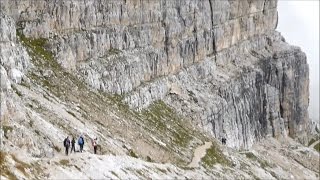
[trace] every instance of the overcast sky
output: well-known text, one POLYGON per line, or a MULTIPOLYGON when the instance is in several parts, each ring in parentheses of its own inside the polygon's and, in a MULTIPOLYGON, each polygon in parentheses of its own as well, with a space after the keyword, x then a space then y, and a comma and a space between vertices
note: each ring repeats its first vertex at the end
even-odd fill
POLYGON ((307 55, 307 57, 310 69, 310 105, 309 110, 311 118, 319 122, 319 0, 279 0, 278 5, 279 21, 277 29, 285 38, 288 43, 295 45, 300 46, 307 55))

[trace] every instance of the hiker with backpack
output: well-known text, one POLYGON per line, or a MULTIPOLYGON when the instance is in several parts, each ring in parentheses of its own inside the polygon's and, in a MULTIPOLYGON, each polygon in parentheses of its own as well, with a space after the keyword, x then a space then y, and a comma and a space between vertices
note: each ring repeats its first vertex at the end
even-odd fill
POLYGON ((67 156, 68 155, 69 147, 70 147, 70 143, 69 136, 67 136, 64 141, 65 152, 67 156))
POLYGON ((94 149, 94 154, 97 154, 97 138, 93 138, 95 139, 92 139, 92 145, 94 149))
POLYGON ((223 145, 227 145, 226 144, 227 139, 224 137, 223 136, 221 140, 223 145))
MULTIPOLYGON (((227 140, 226 136, 226 132, 227 131, 223 130, 222 138, 221 139, 222 145, 226 145, 227 140)), ((224 121, 223 120, 223 122, 224 122, 224 121)))
POLYGON ((75 154, 75 139, 76 138, 72 137, 71 144, 71 149, 70 153, 72 153, 73 150, 75 154))
POLYGON ((82 135, 81 135, 78 140, 78 144, 80 147, 80 152, 84 151, 83 150, 84 143, 84 139, 82 135))

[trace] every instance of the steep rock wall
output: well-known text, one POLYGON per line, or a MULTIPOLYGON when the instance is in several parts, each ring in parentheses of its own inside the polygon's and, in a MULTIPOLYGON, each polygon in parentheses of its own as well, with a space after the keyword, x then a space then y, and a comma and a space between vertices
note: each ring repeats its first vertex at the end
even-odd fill
POLYGON ((142 109, 147 107, 156 100, 162 99, 183 115, 192 119, 197 125, 218 138, 224 136, 228 137, 228 146, 249 148, 256 140, 269 135, 277 136, 281 135, 304 136, 308 125, 308 68, 304 54, 297 48, 287 45, 274 30, 277 24, 276 0, 254 1, 250 0, 228 1, 213 0, 201 1, 188 1, 170 0, 152 1, 118 0, 64 1, 2 0, 1 11, 15 19, 19 31, 29 38, 48 38, 47 48, 54 53, 58 62, 71 72, 77 74, 93 88, 108 92, 122 94, 131 108, 142 109))
MULTIPOLYGON (((144 81, 152 78, 177 72, 181 68, 202 60, 208 55, 242 41, 256 34, 260 34, 274 29, 277 18, 276 1, 216 1, 212 0, 202 1, 168 1, 164 0, 158 1, 117 1, 113 0, 75 1, 70 0, 64 1, 26 1, 17 0, 13 1, 2 1, 2 10, 15 18, 27 37, 53 38, 53 48, 59 61, 67 68, 74 69, 78 62, 84 61, 94 57, 104 57, 110 48, 125 50, 151 48, 153 52, 141 52, 153 57, 149 59, 150 72, 145 72, 145 77, 138 81, 144 81)), ((126 92, 130 90, 125 88, 121 91, 126 92)), ((133 82, 133 86, 139 86, 133 82)))

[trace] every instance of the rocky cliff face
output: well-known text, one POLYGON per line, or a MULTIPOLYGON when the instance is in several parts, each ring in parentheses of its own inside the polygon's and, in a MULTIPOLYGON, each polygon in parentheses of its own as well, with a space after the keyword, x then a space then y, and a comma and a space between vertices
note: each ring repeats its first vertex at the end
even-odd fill
POLYGON ((107 92, 124 95, 124 100, 131 108, 144 109, 157 100, 163 100, 186 117, 191 117, 194 122, 216 137, 227 136, 229 146, 237 147, 250 147, 256 140, 269 135, 276 136, 288 134, 293 137, 303 135, 308 125, 308 67, 305 56, 300 49, 287 45, 274 30, 277 23, 276 1, 216 1, 212 0, 204 1, 101 1, 39 1, 35 3, 31 1, 10 0, 1 2, 2 12, 14 18, 18 31, 29 38, 48 38, 47 46, 61 65, 71 73, 76 73, 93 88, 107 92))
MULTIPOLYGON (((235 148, 249 148, 256 142, 268 136, 279 138, 289 136, 306 142, 309 123, 308 114, 309 80, 308 67, 305 54, 297 47, 288 45, 280 34, 274 30, 277 25, 277 0, 256 1, 250 0, 233 1, 209 0, 162 0, 156 1, 140 0, 93 0, 87 1, 65 0, 1 0, 1 24, 0 28, 1 40, 1 122, 16 124, 19 130, 14 130, 9 126, 1 132, 17 147, 21 145, 13 140, 15 135, 31 140, 33 135, 43 140, 41 146, 35 143, 27 145, 27 150, 36 156, 54 156, 55 146, 67 133, 76 134, 79 130, 89 136, 96 135, 103 137, 105 145, 111 147, 107 150, 116 154, 126 154, 121 144, 126 142, 143 157, 148 157, 156 148, 162 156, 154 159, 161 162, 176 161, 176 157, 183 161, 188 161, 193 154, 188 151, 208 138, 227 137, 227 146, 235 148), (150 151, 141 150, 138 146, 147 146, 150 151), (126 132, 119 131, 126 125, 126 132), (151 133, 152 137, 141 135, 151 133), (203 134, 209 135, 204 139, 203 134)), ((12 148, 6 145, 7 150, 12 148)))

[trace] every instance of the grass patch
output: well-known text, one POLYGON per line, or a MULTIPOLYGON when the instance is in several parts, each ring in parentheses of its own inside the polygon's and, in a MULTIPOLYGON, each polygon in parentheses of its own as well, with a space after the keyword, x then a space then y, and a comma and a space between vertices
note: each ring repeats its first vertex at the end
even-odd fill
POLYGON ((261 168, 265 169, 267 167, 272 167, 272 165, 270 165, 267 161, 260 159, 255 155, 251 152, 246 152, 245 154, 247 158, 252 159, 250 160, 257 161, 259 163, 261 168))
MULTIPOLYGON (((183 118, 176 113, 173 109, 160 100, 156 101, 147 108, 139 112, 130 109, 128 105, 123 102, 123 96, 119 95, 112 95, 114 96, 107 95, 108 99, 110 99, 112 104, 118 108, 123 114, 125 119, 132 119, 132 121, 136 121, 139 126, 148 131, 152 134, 156 135, 157 139, 161 139, 161 141, 167 145, 165 147, 160 146, 171 153, 175 153, 180 155, 188 151, 190 151, 189 147, 190 143, 196 136, 200 139, 207 139, 199 133, 198 134, 187 126, 188 122, 184 122, 183 118)), ((188 163, 188 159, 177 158, 173 161, 178 165, 183 166, 188 163)))
POLYGON ((218 147, 218 146, 213 144, 210 148, 206 150, 206 155, 201 159, 201 163, 205 168, 209 168, 209 169, 213 167, 214 165, 218 163, 222 165, 226 165, 229 166, 231 164, 229 160, 226 158, 222 152, 218 147))
POLYGON ((320 142, 314 146, 314 149, 318 151, 320 154, 320 142))
POLYGON ((108 55, 117 55, 121 53, 122 51, 118 49, 114 48, 110 48, 108 51, 108 55))
POLYGON ((258 159, 252 152, 248 152, 244 154, 246 155, 246 157, 252 160, 256 161, 258 159))
POLYGON ((46 50, 46 45, 48 44, 48 40, 43 38, 36 39, 28 38, 19 30, 17 30, 17 35, 22 43, 26 48, 31 58, 32 62, 37 68, 38 69, 35 69, 26 75, 31 79, 31 80, 42 83, 40 84, 50 90, 52 89, 56 91, 55 95, 59 97, 63 95, 63 89, 60 89, 59 86, 55 86, 51 79, 55 79, 53 78, 48 78, 43 76, 41 72, 42 72, 48 69, 51 69, 55 75, 58 73, 63 73, 61 66, 57 61, 56 62, 53 55, 50 51, 46 50))
POLYGON ((69 160, 63 159, 59 161, 59 164, 65 166, 69 166, 69 160))
POLYGON ((32 50, 31 52, 30 52, 33 57, 36 56, 40 56, 41 59, 48 60, 53 60, 53 54, 49 51, 48 51, 43 47, 45 47, 47 43, 47 39, 43 38, 34 39, 28 38, 19 30, 17 30, 16 33, 17 35, 23 43, 26 46, 32 50))
POLYGON ((6 163, 6 158, 8 155, 6 152, 0 151, 0 175, 5 177, 9 179, 10 180, 16 180, 18 179, 10 170, 6 163))
POLYGON ((313 143, 317 141, 313 138, 309 141, 308 146, 309 146, 313 144, 313 143))
POLYGON ((171 140, 174 146, 182 147, 186 148, 189 144, 192 139, 191 132, 185 128, 182 124, 183 124, 182 119, 180 116, 178 116, 176 112, 168 106, 162 101, 156 101, 147 109, 141 112, 142 118, 146 121, 149 126, 154 128, 155 130, 164 134, 166 134, 172 138, 171 140))

